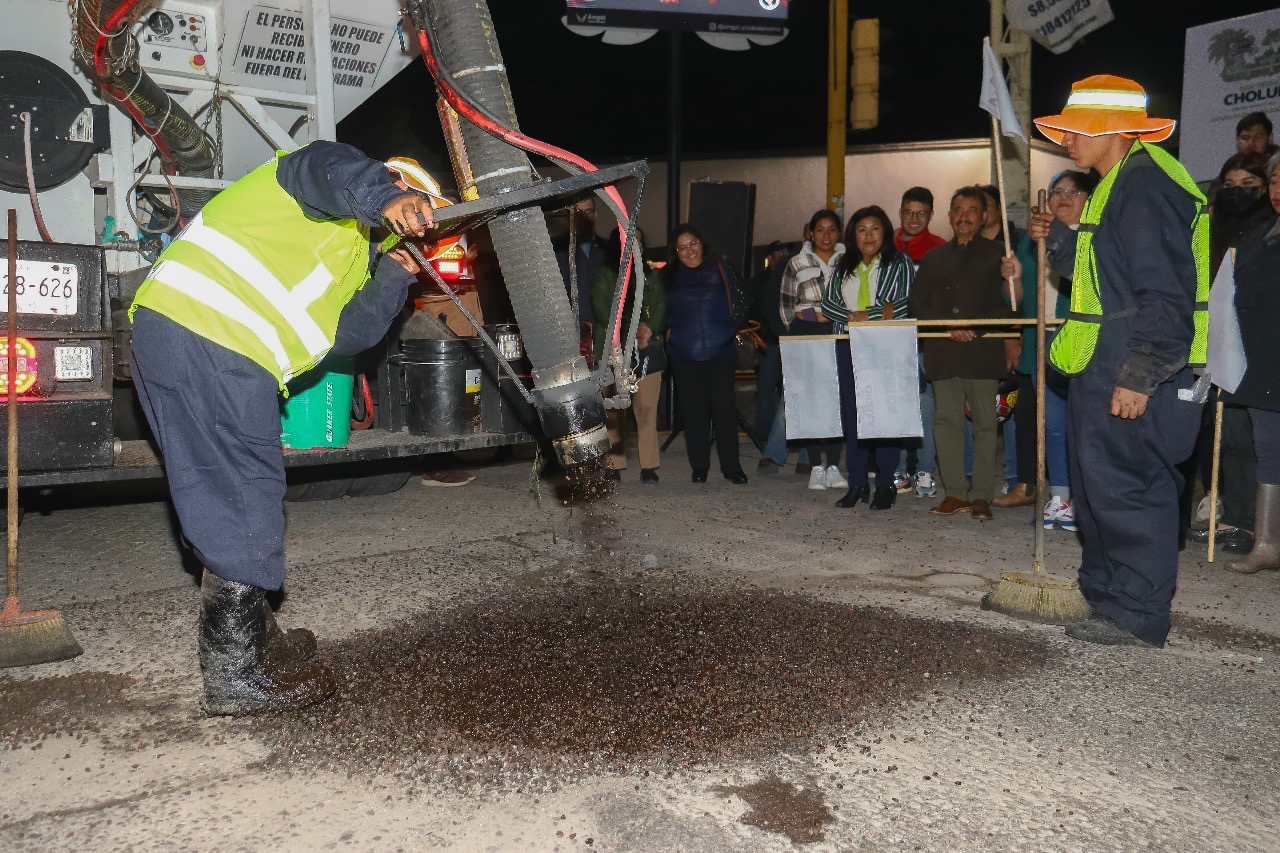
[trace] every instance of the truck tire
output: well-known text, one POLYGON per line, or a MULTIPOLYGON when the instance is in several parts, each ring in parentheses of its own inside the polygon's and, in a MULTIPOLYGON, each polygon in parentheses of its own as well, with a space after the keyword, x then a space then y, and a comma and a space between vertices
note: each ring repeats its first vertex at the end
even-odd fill
POLYGON ((345 496, 352 485, 354 478, 340 478, 316 480, 289 484, 286 489, 285 497, 286 501, 298 502, 332 500, 345 496))
POLYGON ((408 471, 392 472, 354 478, 345 495, 352 498, 369 497, 392 494, 399 491, 407 484, 412 474, 408 471))

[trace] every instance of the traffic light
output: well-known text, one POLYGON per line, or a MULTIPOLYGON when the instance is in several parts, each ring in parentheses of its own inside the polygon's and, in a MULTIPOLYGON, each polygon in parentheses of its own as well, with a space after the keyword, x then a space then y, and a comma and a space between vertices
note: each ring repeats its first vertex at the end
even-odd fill
POLYGON ((879 121, 880 47, 880 34, 879 19, 855 19, 851 40, 852 66, 850 85, 852 93, 850 115, 851 126, 855 130, 863 130, 876 127, 879 121))

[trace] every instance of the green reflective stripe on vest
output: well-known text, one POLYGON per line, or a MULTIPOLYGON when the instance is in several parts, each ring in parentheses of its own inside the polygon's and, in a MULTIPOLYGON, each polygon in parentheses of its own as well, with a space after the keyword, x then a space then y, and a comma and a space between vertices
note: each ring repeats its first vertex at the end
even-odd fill
POLYGON ((1160 148, 1136 141, 1123 160, 1105 176, 1086 204, 1078 231, 1069 317, 1055 337, 1050 350, 1050 362, 1066 375, 1079 374, 1088 366, 1096 349, 1101 323, 1137 313, 1135 308, 1105 314, 1101 302, 1096 259, 1093 242, 1101 221, 1103 212, 1116 178, 1131 155, 1138 150, 1145 150, 1159 168, 1198 202, 1198 211, 1191 228, 1192 246, 1197 278, 1196 304, 1193 317, 1195 331, 1188 362, 1192 366, 1203 366, 1207 356, 1209 265, 1209 228, 1204 206, 1205 198, 1183 166, 1160 148))
POLYGON ((159 312, 201 336, 248 357, 275 376, 281 386, 317 363, 331 350, 341 310, 368 279, 369 232, 355 220, 324 220, 308 217, 275 180, 278 159, 260 167, 214 198, 161 255, 137 293, 130 313, 140 305, 159 312))

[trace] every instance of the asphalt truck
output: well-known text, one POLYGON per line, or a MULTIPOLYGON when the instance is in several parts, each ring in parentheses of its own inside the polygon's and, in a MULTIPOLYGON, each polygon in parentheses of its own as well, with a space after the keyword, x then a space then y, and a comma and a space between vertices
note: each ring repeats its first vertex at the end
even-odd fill
MULTIPOLYGON (((404 7, 396 0, 235 0, 0 0, 8 24, 0 33, 0 203, 17 211, 16 280, 9 283, 8 244, 1 249, 4 287, 17 289, 17 375, 7 376, 7 358, 0 358, 0 409, 11 381, 18 387, 18 485, 26 490, 161 477, 163 469, 137 412, 130 380, 128 307, 151 262, 167 242, 215 193, 276 154, 318 139, 335 139, 336 123, 410 62, 425 60, 437 84, 416 103, 440 114, 459 202, 436 211, 434 280, 445 295, 458 289, 439 275, 442 257, 457 262, 459 239, 481 224, 488 229, 516 322, 515 334, 477 327, 473 336, 488 343, 465 378, 478 412, 457 434, 433 435, 412 429, 412 359, 406 348, 420 311, 363 360, 365 430, 353 431, 345 446, 285 451, 292 499, 387 493, 405 484, 412 456, 546 440, 566 467, 595 461, 608 450, 604 407, 627 404, 626 381, 606 404, 600 389, 614 382, 609 365, 593 366, 580 353, 578 324, 556 264, 544 214, 596 193, 630 229, 635 225, 613 185, 645 179, 644 162, 602 169, 520 133, 486 2, 415 0, 404 7), (555 181, 536 178, 528 153, 549 159, 569 176, 555 181)), ((610 364, 627 364, 618 341, 632 339, 614 329, 610 364)))

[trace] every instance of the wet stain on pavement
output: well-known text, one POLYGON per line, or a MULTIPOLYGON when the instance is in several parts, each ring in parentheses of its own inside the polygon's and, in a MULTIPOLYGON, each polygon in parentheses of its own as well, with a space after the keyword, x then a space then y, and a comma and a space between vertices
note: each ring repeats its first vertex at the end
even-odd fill
POLYGON ((715 790, 724 796, 737 795, 751 807, 740 818, 740 822, 769 831, 784 834, 793 842, 799 844, 818 842, 824 840, 824 825, 835 821, 835 817, 818 791, 799 787, 772 776, 747 786, 723 786, 715 790))
POLYGON ((73 675, 31 679, 0 678, 0 745, 12 749, 31 744, 37 744, 48 736, 74 735, 99 731, 105 717, 112 716, 128 707, 124 693, 137 682, 131 677, 109 673, 82 673, 73 675))
POLYGON ((321 649, 339 677, 339 694, 322 705, 291 714, 265 716, 249 723, 276 749, 278 764, 300 768, 317 765, 348 772, 391 772, 424 782, 505 780, 532 785, 538 776, 554 784, 579 772, 653 770, 821 744, 824 738, 870 716, 889 718, 888 702, 974 679, 1001 678, 1044 664, 1047 647, 1009 633, 909 617, 887 610, 855 607, 769 591, 714 587, 668 576, 634 574, 564 582, 557 589, 435 613, 321 649))

